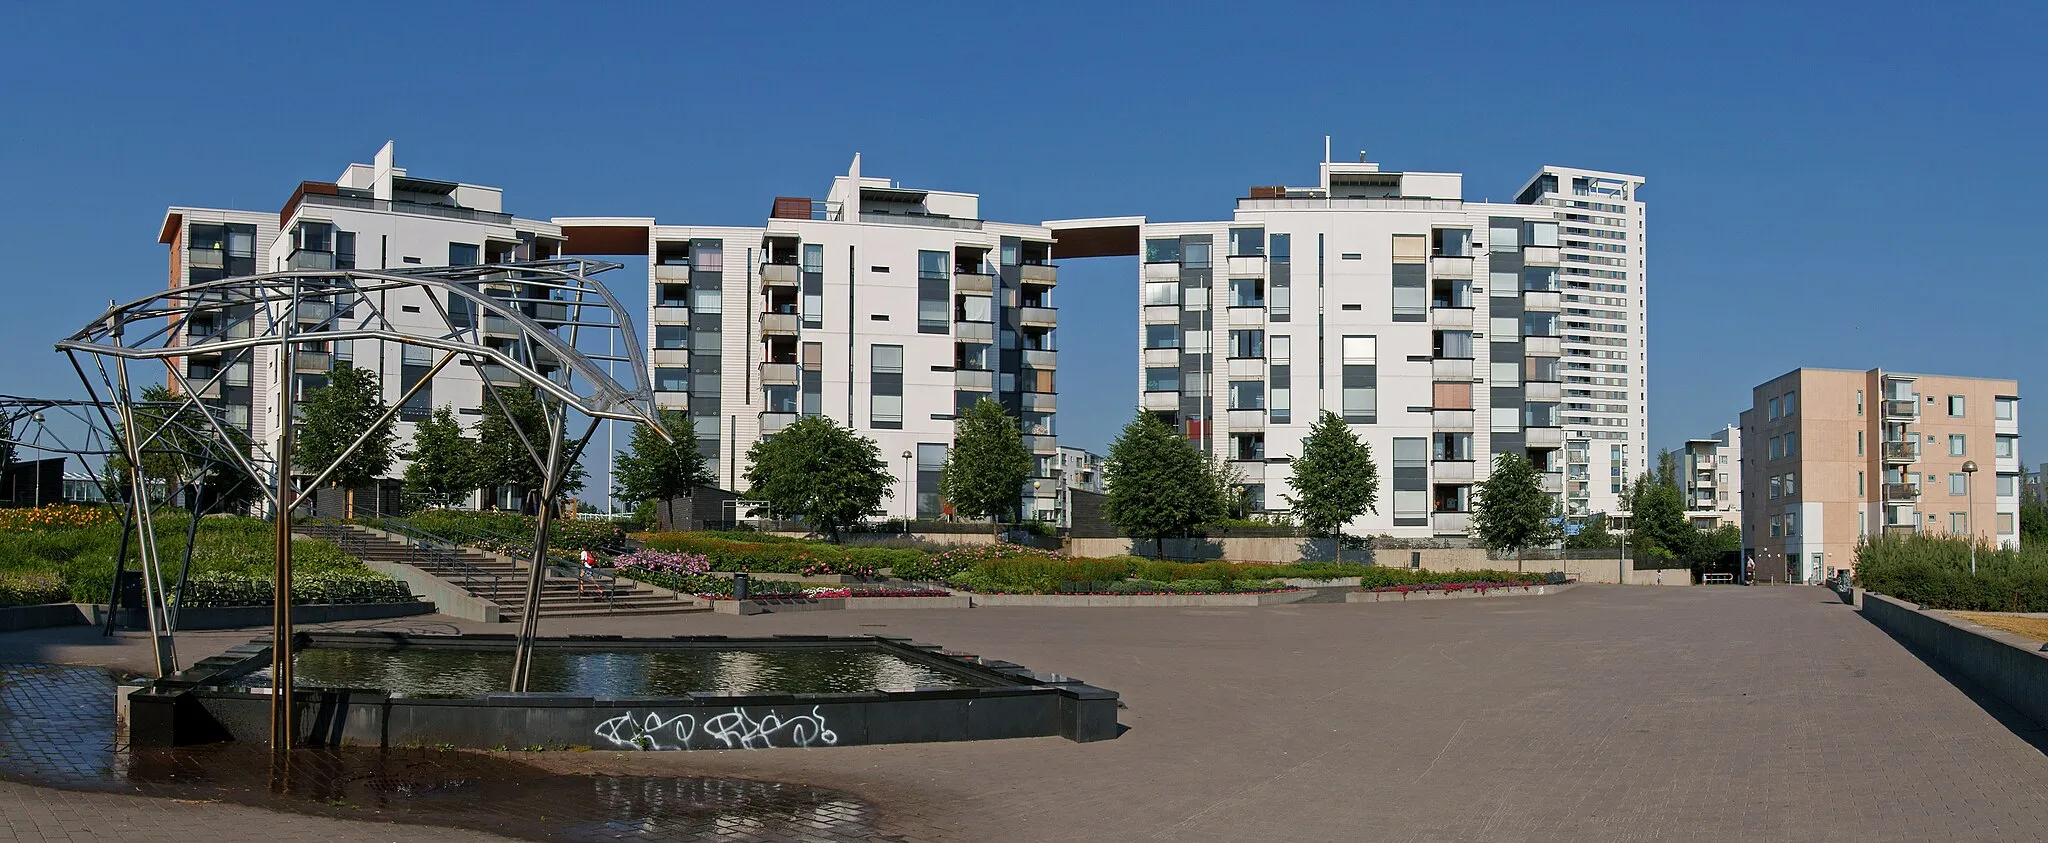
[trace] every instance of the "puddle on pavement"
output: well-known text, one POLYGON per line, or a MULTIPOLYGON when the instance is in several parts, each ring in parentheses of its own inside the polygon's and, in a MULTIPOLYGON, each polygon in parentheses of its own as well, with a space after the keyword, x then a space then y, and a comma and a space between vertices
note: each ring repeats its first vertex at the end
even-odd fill
POLYGON ((191 800, 212 800, 348 819, 468 828, 513 837, 546 840, 756 840, 781 836, 811 840, 888 840, 874 830, 875 808, 845 794, 799 785, 736 779, 692 777, 563 775, 488 755, 436 750, 300 750, 281 763, 263 748, 230 743, 196 747, 130 750, 116 746, 114 728, 115 677, 98 668, 0 663, 0 778, 41 785, 191 800))

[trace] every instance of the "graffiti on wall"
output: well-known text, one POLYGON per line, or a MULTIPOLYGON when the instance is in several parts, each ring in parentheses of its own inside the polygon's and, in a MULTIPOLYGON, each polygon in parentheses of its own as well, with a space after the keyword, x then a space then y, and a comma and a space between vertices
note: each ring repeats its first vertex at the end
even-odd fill
POLYGON ((651 712, 641 716, 630 712, 601 721, 594 730, 595 735, 620 748, 649 750, 748 749, 824 746, 835 745, 839 736, 828 727, 817 706, 813 706, 809 713, 786 716, 771 712, 756 716, 737 706, 729 712, 700 717, 697 713, 666 716, 651 712))

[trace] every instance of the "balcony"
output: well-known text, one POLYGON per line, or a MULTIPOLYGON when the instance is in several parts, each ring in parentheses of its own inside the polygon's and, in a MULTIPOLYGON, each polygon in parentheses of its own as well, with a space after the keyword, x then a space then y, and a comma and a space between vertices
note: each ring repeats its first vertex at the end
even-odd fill
POLYGON ((1444 279, 1471 279, 1473 275, 1473 258, 1466 256, 1433 256, 1430 260, 1430 272, 1432 277, 1444 279))
POLYGON ((1435 431, 1444 432, 1468 432, 1473 430, 1475 421, 1474 411, 1467 409, 1457 410, 1437 409, 1432 411, 1432 426, 1435 431))
POLYGON ((1267 309, 1263 306, 1232 306, 1227 309, 1228 324, 1232 326, 1249 327, 1264 325, 1267 321, 1267 309))
POLYGON ((1439 483, 1469 483, 1475 480, 1475 462, 1468 460, 1437 460, 1432 464, 1431 481, 1439 483))
POLYGON ((1267 415, 1263 409, 1233 409, 1227 411, 1227 423, 1231 431, 1247 431, 1264 429, 1267 423, 1267 415))
POLYGON ((1264 358, 1229 358, 1227 362, 1227 372, 1229 377, 1234 380, 1258 379, 1264 377, 1267 373, 1267 364, 1264 358))
POLYGON ((1905 399, 1887 399, 1883 401, 1883 411, 1884 417, 1889 419, 1912 420, 1919 418, 1919 402, 1916 397, 1905 399))
POLYGON ((1473 361, 1468 358, 1436 358, 1431 361, 1433 379, 1440 382, 1463 381, 1469 382, 1473 375, 1473 361))
POLYGON ((1561 262, 1561 255, 1558 247, 1552 246, 1528 246, 1523 248, 1523 260, 1525 265, 1532 266, 1558 266, 1561 262))
POLYGON ((955 386, 956 390, 979 391, 991 391, 994 383, 993 379, 994 373, 986 370, 956 369, 954 373, 955 377, 955 386))
POLYGON ((1433 307, 1431 311, 1431 323, 1433 327, 1441 329, 1470 329, 1473 325, 1473 309, 1468 307, 1433 307))
POLYGON ((1180 308, 1176 305, 1151 305, 1143 308, 1142 321, 1146 324, 1177 324, 1180 320, 1180 308))
POLYGON ((1023 411, 1048 413, 1056 411, 1056 399, 1053 393, 1024 392, 1020 394, 1020 406, 1023 411))
POLYGON ((1149 263, 1143 264, 1143 279, 1147 281, 1178 281, 1180 277, 1180 266, 1178 262, 1167 262, 1165 263, 1149 263))
POLYGON ((1917 500, 1920 496, 1920 489, 1916 484, 1902 483, 1884 483, 1882 489, 1885 500, 1917 500))
POLYGON ((1562 355, 1561 338, 1556 336, 1524 336, 1523 341, 1525 355, 1539 357, 1557 357, 1562 355))
POLYGON ((1052 455, 1058 453, 1056 437, 1041 435, 1023 435, 1022 439, 1025 446, 1030 453, 1041 455, 1052 455))
POLYGON ((1022 364, 1026 367, 1040 369, 1055 369, 1057 365, 1057 352, 1053 350, 1024 349, 1022 353, 1022 364))
POLYGON ((968 272, 956 272, 953 277, 953 288, 955 293, 969 293, 992 294, 994 287, 994 276, 982 273, 968 272))
POLYGON ((566 303, 552 302, 539 302, 527 305, 530 309, 529 314, 531 318, 545 325, 552 323, 563 323, 570 320, 569 307, 566 303))
POLYGON ((667 410, 678 410, 687 412, 689 408, 689 395, 685 392, 659 392, 654 393, 656 408, 667 410))
POLYGON ((1564 487, 1564 479, 1561 472, 1545 472, 1540 475, 1540 487, 1543 492, 1551 494, 1562 494, 1564 487))
POLYGON ((765 385, 795 385, 800 383, 800 373, 798 363, 762 362, 759 366, 761 383, 765 385))
POLYGON ((1052 286, 1057 284, 1057 267, 1050 264, 1024 264, 1019 266, 1019 278, 1022 283, 1052 286))
POLYGON ((686 326, 690 324, 690 309, 685 306, 656 306, 651 309, 651 323, 659 325, 675 325, 686 326))
POLYGON ((1018 308, 1020 324, 1027 327, 1037 327, 1052 328, 1057 326, 1057 312, 1056 308, 1026 306, 1018 308))
POLYGON ((860 221, 866 223, 924 226, 932 227, 977 230, 983 228, 983 221, 978 219, 949 217, 951 216, 917 213, 902 213, 864 210, 860 212, 860 221))
POLYGON ((689 351, 685 349, 664 349, 654 349, 650 356, 650 362, 655 366, 685 368, 689 366, 689 351))
POLYGON ((1180 393, 1176 391, 1148 391, 1141 394, 1141 405, 1143 409, 1159 411, 1170 411, 1179 409, 1180 393))
POLYGON ((294 368, 295 372, 310 373, 326 372, 331 368, 332 356, 330 352, 301 350, 294 353, 294 368))
POLYGON ((301 300, 297 303, 295 311, 299 323, 319 323, 327 321, 332 315, 333 309, 331 303, 324 301, 301 300))
POLYGON ((1532 291, 1523 291, 1523 301, 1524 309, 1528 311, 1540 311, 1557 312, 1561 311, 1561 293, 1556 291, 1532 291))
POLYGON ((1464 535, 1469 531, 1470 519, 1470 512, 1434 512, 1431 517, 1433 532, 1437 535, 1464 535))
POLYGON ((1525 381, 1523 386, 1525 393, 1525 400, 1531 402, 1557 402, 1561 400, 1561 394, 1562 384, 1557 382, 1543 381, 1525 381))
POLYGON ((796 336, 799 332, 799 315, 794 313, 763 313, 759 315, 762 336, 796 336))
POLYGON ((224 268, 225 252, 220 249, 199 248, 195 247, 188 251, 188 262, 190 266, 197 268, 224 268))
POLYGON ((1562 448, 1564 439, 1563 429, 1558 427, 1543 427, 1531 426, 1525 428, 1525 440, 1528 448, 1562 448))
POLYGON ((1265 256, 1228 256, 1226 260, 1226 270, 1230 278, 1261 277, 1265 274, 1266 262, 1265 256))
POLYGON ((799 284, 800 276, 798 265, 792 264, 779 264, 771 263, 761 266, 761 277, 763 286, 795 286, 799 284))
POLYGON ((1143 350, 1142 357, 1145 365, 1155 367, 1177 366, 1180 358, 1180 348, 1149 348, 1143 350))
POLYGON ((769 412, 765 411, 760 414, 760 432, 764 435, 778 432, 794 423, 798 418, 798 414, 793 412, 769 412))
POLYGON ((507 387, 519 387, 523 382, 522 378, 510 368, 496 363, 483 363, 476 366, 483 379, 494 386, 507 387))
POLYGON ((1917 434, 1915 439, 1909 440, 1887 440, 1882 443, 1881 452, 1886 463, 1911 463, 1918 459, 1920 450, 1917 434))
POLYGON ((686 264, 656 264, 650 269, 654 281, 667 283, 686 284, 691 281, 691 267, 686 264))
POLYGON ((488 313, 483 316, 481 327, 482 332, 487 336, 506 338, 518 337, 517 327, 508 318, 488 313))
POLYGON ((953 324, 953 335, 956 340, 985 343, 993 342, 994 333, 993 326, 987 322, 972 322, 960 321, 953 324))

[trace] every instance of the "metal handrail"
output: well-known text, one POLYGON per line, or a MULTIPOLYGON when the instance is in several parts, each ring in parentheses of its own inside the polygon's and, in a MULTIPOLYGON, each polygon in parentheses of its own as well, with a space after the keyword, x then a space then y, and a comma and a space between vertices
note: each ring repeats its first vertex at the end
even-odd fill
MULTIPOLYGON (((548 552, 545 563, 549 574, 576 580, 580 585, 587 579, 596 581, 603 599, 608 609, 615 609, 619 579, 616 575, 594 567, 587 569, 578 561, 570 560, 548 552)), ((533 557, 533 546, 530 540, 498 533, 467 529, 443 530, 455 539, 441 539, 454 545, 474 547, 477 542, 488 542, 515 550, 515 558, 523 562, 533 557)))
MULTIPOLYGON (((461 557, 464 548, 459 544, 395 519, 381 518, 376 520, 379 528, 401 537, 412 558, 407 562, 438 576, 444 576, 444 570, 451 569, 460 577, 459 585, 473 596, 478 596, 478 582, 489 579, 491 599, 495 601, 501 578, 499 574, 465 561, 461 557)), ((349 551, 349 541, 358 542, 357 548, 367 547, 368 538, 355 533, 340 521, 323 518, 315 518, 308 521, 330 528, 345 552, 349 551)))

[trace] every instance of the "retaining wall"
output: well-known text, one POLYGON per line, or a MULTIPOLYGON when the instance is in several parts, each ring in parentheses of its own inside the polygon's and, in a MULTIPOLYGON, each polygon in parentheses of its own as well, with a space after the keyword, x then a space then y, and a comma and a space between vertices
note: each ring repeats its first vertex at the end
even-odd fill
POLYGON ((366 568, 404 582, 414 595, 431 604, 442 614, 489 623, 502 621, 503 610, 496 603, 476 597, 454 583, 408 565, 366 559, 361 561, 366 568))
POLYGON ((2020 636, 1981 627, 1940 612, 1919 610, 1916 606, 1878 593, 1862 593, 1862 615, 1903 642, 1907 647, 1969 678, 2038 724, 2048 725, 2048 654, 2040 651, 2041 644, 2020 636))
MULTIPOLYGON (((1077 537, 1070 539, 1067 550, 1071 556, 1095 558, 1128 555, 1150 557, 1157 555, 1176 561, 1228 561, 1274 563, 1289 563, 1301 561, 1331 561, 1336 559, 1334 539, 1323 537, 1230 536, 1225 537, 1166 540, 1163 552, 1155 554, 1155 542, 1124 537, 1090 538, 1077 537)), ((1347 550, 1344 556, 1364 561, 1370 556, 1363 550, 1347 550)))
POLYGON ((929 609, 962 609, 970 607, 970 598, 962 593, 949 596, 913 597, 809 598, 798 600, 711 600, 713 610, 720 613, 745 615, 829 610, 906 610, 929 609))
POLYGON ((1410 591, 1356 591, 1345 594, 1345 603, 1357 603, 1401 602, 1458 599, 1534 596, 1554 594, 1573 588, 1575 584, 1568 583, 1557 585, 1520 586, 1479 590, 1475 589, 1410 591))
POLYGON ((1304 600, 1313 595, 1311 591, 1284 591, 1240 594, 1084 595, 991 595, 975 594, 967 595, 974 607, 1076 607, 1099 608, 1184 607, 1251 607, 1286 604, 1304 600))
POLYGON ((0 632, 6 632, 92 623, 86 607, 71 602, 28 606, 0 607, 0 632))

